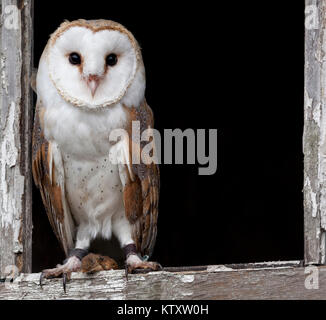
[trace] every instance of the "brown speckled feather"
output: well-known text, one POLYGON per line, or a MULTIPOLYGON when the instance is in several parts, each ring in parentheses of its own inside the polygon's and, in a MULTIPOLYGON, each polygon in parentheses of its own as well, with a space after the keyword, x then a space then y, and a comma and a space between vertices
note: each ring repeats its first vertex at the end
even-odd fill
MULTIPOLYGON (((159 172, 159 168, 157 164, 153 164, 147 165, 141 162, 140 164, 133 164, 130 176, 133 176, 133 179, 129 178, 129 182, 124 189, 124 200, 126 215, 133 228, 133 239, 136 243, 137 249, 141 254, 150 256, 153 250, 156 238, 157 230, 158 208, 160 183, 159 172)), ((154 123, 152 111, 145 100, 139 108, 133 108, 129 111, 130 119, 130 124, 129 135, 131 138, 131 121, 140 121, 140 127, 141 133, 148 128, 153 128, 154 123)), ((137 149, 131 146, 135 141, 130 140, 130 159, 132 159, 132 151, 137 149)), ((140 143, 140 149, 142 149, 146 143, 140 143)))
POLYGON ((69 248, 70 250, 73 246, 73 224, 69 209, 66 204, 64 188, 64 183, 58 180, 56 176, 57 169, 63 169, 55 167, 60 165, 60 163, 56 164, 53 158, 52 144, 45 139, 43 131, 43 120, 44 110, 40 102, 38 103, 36 109, 33 133, 33 161, 32 165, 33 177, 36 185, 40 190, 42 198, 51 226, 63 249, 67 256, 69 248))

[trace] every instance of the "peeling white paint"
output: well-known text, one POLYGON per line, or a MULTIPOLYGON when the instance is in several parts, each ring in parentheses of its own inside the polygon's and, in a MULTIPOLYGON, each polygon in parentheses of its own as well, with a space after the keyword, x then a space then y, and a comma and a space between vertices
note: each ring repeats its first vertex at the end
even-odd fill
POLYGON ((7 172, 7 167, 11 168, 15 166, 17 161, 18 153, 15 143, 14 125, 15 117, 15 104, 16 103, 12 102, 9 110, 9 114, 7 119, 2 142, 1 143, 1 153, 0 164, 1 171, 0 190, 2 202, 2 206, 1 215, 2 227, 12 223, 12 212, 9 208, 10 202, 8 189, 7 172))
POLYGON ((0 57, 0 58, 1 82, 1 86, 2 88, 8 96, 8 84, 6 72, 5 67, 6 69, 6 58, 2 53, 0 57))
POLYGON ((136 276, 138 277, 133 276, 135 277, 130 281, 134 280, 139 281, 146 281, 146 278, 143 276, 136 276))
POLYGON ((317 50, 314 56, 316 60, 320 63, 322 63, 324 59, 322 55, 322 54, 321 50, 317 50))
POLYGON ((305 114, 304 112, 305 119, 306 121, 310 119, 312 115, 312 118, 318 127, 320 127, 321 111, 321 103, 317 103, 314 107, 314 102, 313 98, 310 97, 306 89, 304 93, 305 97, 305 114))
POLYGON ((309 194, 310 198, 311 207, 312 217, 315 218, 317 217, 317 212, 318 208, 317 201, 317 196, 315 192, 312 189, 311 183, 309 177, 306 176, 305 179, 305 184, 306 194, 309 194))
POLYGON ((21 200, 24 193, 24 188, 25 178, 21 175, 19 166, 17 166, 19 158, 19 152, 16 146, 15 135, 17 134, 15 129, 20 113, 15 102, 11 102, 6 121, 0 148, 0 188, 1 212, 1 222, 0 227, 4 230, 12 228, 13 232, 13 253, 19 253, 23 251, 23 247, 19 240, 21 225, 21 220, 22 204, 21 200), (14 173, 9 178, 9 170, 14 173))
POLYGON ((305 92, 305 107, 308 108, 312 108, 313 99, 309 97, 309 95, 306 89, 305 92))
POLYGON ((193 296, 193 291, 183 291, 181 292, 182 296, 186 297, 193 296))
MULTIPOLYGON (((30 1, 24 0, 27 5, 23 14, 17 13, 18 29, 7 28, 3 25, 1 37, 0 68, 0 118, 1 122, 0 143, 0 245, 0 276, 6 266, 18 263, 18 267, 30 272, 31 266, 31 256, 29 252, 17 259, 17 254, 31 248, 31 230, 32 226, 31 215, 31 198, 30 181, 31 175, 30 164, 30 147, 27 143, 32 132, 26 132, 27 136, 22 138, 24 128, 30 128, 32 109, 27 106, 32 100, 26 84, 22 86, 23 82, 30 78, 30 62, 32 43, 32 21, 30 13, 31 5, 30 1), (25 184, 27 188, 25 195, 25 184), (23 226, 23 218, 25 223, 23 226)), ((2 17, 3 22, 11 15, 7 11, 7 15, 2 17)), ((5 26, 11 23, 8 19, 5 26)))
POLYGON ((321 238, 320 251, 321 249, 320 255, 321 253, 321 263, 324 264, 325 262, 325 257, 326 259, 325 254, 326 253, 325 250, 326 246, 325 241, 325 233, 324 231, 321 238))
POLYGON ((319 102, 313 109, 313 119, 318 126, 320 126, 321 110, 321 105, 319 102))
POLYGON ((233 271, 233 269, 225 266, 223 265, 218 265, 216 266, 208 266, 207 271, 208 272, 218 272, 233 271))
POLYGON ((180 280, 184 283, 191 283, 195 280, 195 276, 193 275, 183 275, 180 280))

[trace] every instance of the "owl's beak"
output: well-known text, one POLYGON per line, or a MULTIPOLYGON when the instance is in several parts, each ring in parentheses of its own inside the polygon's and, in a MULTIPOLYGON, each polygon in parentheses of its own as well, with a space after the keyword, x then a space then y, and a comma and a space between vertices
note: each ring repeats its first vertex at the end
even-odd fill
POLYGON ((89 75, 87 79, 87 84, 89 88, 91 91, 92 97, 94 97, 98 87, 100 83, 100 77, 96 75, 89 75))

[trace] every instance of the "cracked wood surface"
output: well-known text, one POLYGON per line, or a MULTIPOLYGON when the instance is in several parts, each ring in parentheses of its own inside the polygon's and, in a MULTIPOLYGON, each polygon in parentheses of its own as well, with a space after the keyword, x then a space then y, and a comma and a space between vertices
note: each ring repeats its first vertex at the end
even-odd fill
POLYGON ((305 99, 304 112, 304 134, 303 141, 304 163, 304 198, 305 220, 304 232, 305 244, 305 262, 308 264, 325 264, 326 261, 325 256, 326 251, 325 242, 326 220, 326 119, 326 62, 325 58, 326 50, 326 0, 306 0, 306 15, 308 23, 313 16, 315 22, 313 27, 306 26, 305 35, 305 88, 304 95, 305 99))
MULTIPOLYGON (((203 268, 194 268, 201 271, 186 271, 175 272, 163 271, 144 274, 134 274, 129 276, 129 281, 126 281, 124 270, 105 271, 92 275, 87 275, 80 273, 75 273, 67 286, 67 293, 63 293, 62 279, 46 280, 43 287, 39 286, 39 274, 22 274, 12 283, 0 283, 0 299, 46 299, 55 300, 76 299, 86 300, 90 299, 109 300, 119 299, 124 300, 146 299, 144 300, 160 299, 166 300, 231 299, 326 299, 326 267, 318 267, 318 277, 319 289, 306 289, 305 285, 309 274, 305 274, 305 268, 299 267, 300 263, 293 263, 279 262, 277 263, 251 264, 241 269, 235 269, 228 266, 210 266, 203 268)), ((177 268, 168 268, 172 270, 177 268)))
POLYGON ((29 82, 31 73, 32 55, 32 1, 1 0, 0 49, 0 73, 1 77, 0 94, 0 249, 0 276, 10 272, 13 266, 17 267, 19 271, 31 272, 32 225, 31 204, 31 177, 30 158, 32 118, 32 97, 29 82))

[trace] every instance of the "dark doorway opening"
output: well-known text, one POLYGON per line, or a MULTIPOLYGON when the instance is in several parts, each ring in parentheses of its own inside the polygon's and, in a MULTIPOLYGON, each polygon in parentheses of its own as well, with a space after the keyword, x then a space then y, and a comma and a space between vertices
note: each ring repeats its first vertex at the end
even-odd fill
MULTIPOLYGON (((214 176, 199 176, 197 165, 161 165, 161 194, 158 236, 153 258, 165 266, 196 265, 303 259, 303 162, 302 145, 303 123, 303 77, 304 55, 303 29, 304 21, 304 3, 283 5, 262 3, 258 1, 240 2, 231 8, 226 5, 215 7, 193 5, 175 6, 175 2, 154 3, 96 2, 92 6, 80 1, 35 1, 34 53, 36 66, 50 34, 65 20, 104 18, 120 22, 132 32, 141 45, 147 74, 147 101, 154 111, 156 126, 162 134, 164 129, 218 129, 218 170, 214 176)), ((64 257, 47 220, 38 190, 34 189, 33 197, 33 271, 37 272, 60 262, 64 257)))

